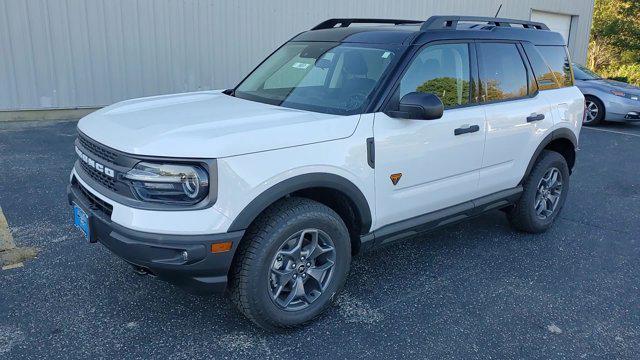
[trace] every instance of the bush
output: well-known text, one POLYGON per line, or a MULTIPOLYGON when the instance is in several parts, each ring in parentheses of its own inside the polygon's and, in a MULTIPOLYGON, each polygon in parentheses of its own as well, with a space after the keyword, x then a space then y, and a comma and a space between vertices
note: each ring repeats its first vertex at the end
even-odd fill
POLYGON ((640 87, 640 64, 636 63, 637 64, 628 64, 620 65, 616 67, 610 67, 601 72, 601 75, 606 78, 614 79, 632 84, 640 87))
POLYGON ((608 79, 622 82, 627 83, 629 82, 628 77, 620 76, 611 76, 613 77, 608 77, 608 79))

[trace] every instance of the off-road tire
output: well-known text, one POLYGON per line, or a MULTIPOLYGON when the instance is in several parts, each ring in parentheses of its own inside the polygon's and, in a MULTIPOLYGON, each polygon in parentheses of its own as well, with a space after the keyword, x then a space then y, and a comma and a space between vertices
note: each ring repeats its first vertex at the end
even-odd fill
POLYGON ((507 214, 507 216, 512 226, 517 230, 530 233, 540 233, 549 229, 561 211, 565 201, 569 188, 569 169, 565 158, 557 152, 545 150, 540 155, 531 172, 524 182, 522 195, 515 205, 507 214), (562 179, 562 189, 559 201, 553 213, 544 219, 540 218, 536 212, 536 207, 535 207, 539 184, 547 172, 553 168, 559 169, 562 179))
POLYGON ((351 259, 351 244, 348 230, 340 216, 330 208, 318 202, 306 198, 290 197, 278 201, 263 212, 247 231, 237 251, 230 274, 229 294, 233 303, 246 317, 264 329, 271 331, 297 327, 309 322, 319 316, 327 309, 338 292, 342 289, 349 271, 351 259), (329 235, 334 244, 336 257, 332 276, 325 291, 306 308, 296 311, 289 311, 279 308, 272 299, 269 288, 269 276, 274 257, 281 246, 295 233, 308 228, 318 229, 329 235))

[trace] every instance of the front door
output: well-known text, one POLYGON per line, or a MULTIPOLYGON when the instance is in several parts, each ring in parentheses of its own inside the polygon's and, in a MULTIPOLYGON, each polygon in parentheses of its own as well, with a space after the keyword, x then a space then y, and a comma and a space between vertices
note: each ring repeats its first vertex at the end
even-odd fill
POLYGON ((485 117, 483 108, 471 106, 475 73, 471 55, 472 51, 469 43, 439 44, 426 46, 417 53, 401 79, 393 98, 398 100, 408 93, 415 91, 433 93, 443 101, 445 108, 442 118, 434 120, 411 120, 392 118, 381 112, 374 115, 376 213, 379 227, 462 203, 476 198, 485 137, 485 117))

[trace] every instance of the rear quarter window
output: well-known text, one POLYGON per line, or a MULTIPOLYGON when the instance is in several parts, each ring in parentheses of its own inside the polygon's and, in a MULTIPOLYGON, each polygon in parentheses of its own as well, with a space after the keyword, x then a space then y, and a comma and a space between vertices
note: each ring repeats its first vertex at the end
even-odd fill
POLYGON ((569 56, 564 46, 536 46, 530 45, 525 47, 529 59, 535 75, 540 90, 547 90, 573 86, 573 73, 569 56))

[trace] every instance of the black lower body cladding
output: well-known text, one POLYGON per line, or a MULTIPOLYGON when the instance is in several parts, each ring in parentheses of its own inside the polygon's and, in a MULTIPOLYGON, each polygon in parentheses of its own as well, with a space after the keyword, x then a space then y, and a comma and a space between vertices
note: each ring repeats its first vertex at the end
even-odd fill
POLYGON ((84 194, 79 183, 75 182, 69 185, 68 192, 69 202, 76 204, 86 212, 88 216, 91 233, 89 241, 101 243, 112 252, 136 268, 182 288, 191 293, 203 294, 220 293, 225 291, 227 284, 227 274, 232 262, 235 251, 245 231, 208 235, 170 235, 150 233, 132 230, 121 226, 111 221, 109 217, 84 194), (231 241, 232 245, 230 251, 211 253, 211 244, 231 241))

